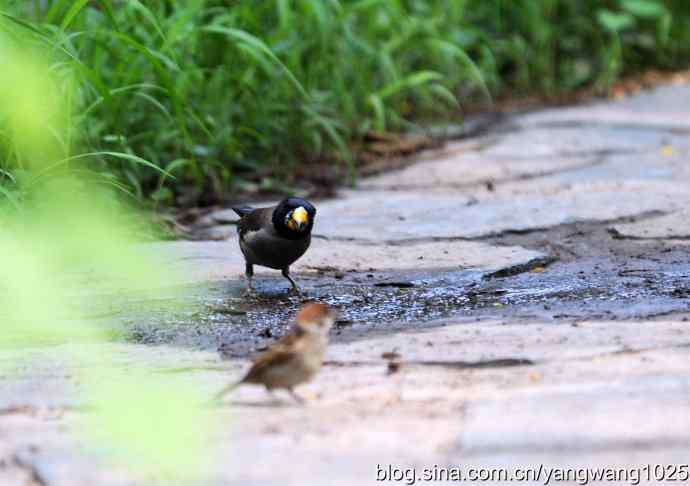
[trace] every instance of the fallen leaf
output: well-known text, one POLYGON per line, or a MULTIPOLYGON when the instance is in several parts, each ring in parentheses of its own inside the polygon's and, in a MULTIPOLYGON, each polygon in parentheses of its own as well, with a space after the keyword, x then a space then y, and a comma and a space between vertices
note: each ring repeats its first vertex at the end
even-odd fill
POLYGON ((402 356, 394 349, 393 351, 389 351, 381 353, 381 358, 387 360, 391 360, 398 359, 402 356))

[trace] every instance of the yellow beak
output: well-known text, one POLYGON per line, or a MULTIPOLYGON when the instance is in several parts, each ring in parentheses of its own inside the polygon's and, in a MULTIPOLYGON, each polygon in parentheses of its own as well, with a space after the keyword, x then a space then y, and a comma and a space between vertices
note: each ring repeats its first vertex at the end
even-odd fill
POLYGON ((307 212, 304 208, 300 206, 292 212, 291 221, 296 228, 293 227, 292 229, 301 228, 309 223, 309 216, 307 212))

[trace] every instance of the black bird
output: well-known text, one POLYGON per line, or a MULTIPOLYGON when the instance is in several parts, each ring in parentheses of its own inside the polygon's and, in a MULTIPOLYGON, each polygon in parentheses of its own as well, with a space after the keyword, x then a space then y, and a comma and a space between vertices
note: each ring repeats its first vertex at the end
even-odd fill
POLYGON ((253 264, 281 270, 284 277, 290 281, 293 291, 298 291, 297 285, 289 274, 289 267, 307 251, 311 241, 311 234, 317 209, 306 200, 296 197, 288 197, 274 207, 260 208, 253 208, 246 206, 232 208, 240 217, 237 227, 240 248, 245 258, 246 266, 245 274, 248 281, 248 289, 252 291, 253 264))

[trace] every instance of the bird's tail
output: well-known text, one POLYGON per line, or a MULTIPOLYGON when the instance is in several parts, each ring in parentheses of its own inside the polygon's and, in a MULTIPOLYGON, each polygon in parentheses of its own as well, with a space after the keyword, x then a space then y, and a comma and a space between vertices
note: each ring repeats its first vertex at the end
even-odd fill
POLYGON ((251 212, 255 209, 249 206, 242 206, 240 207, 232 207, 232 210, 238 214, 238 216, 243 217, 251 212))
POLYGON ((239 381, 235 383, 233 383, 225 387, 213 397, 213 402, 218 402, 224 398, 227 394, 231 392, 236 388, 243 383, 243 381, 239 381))

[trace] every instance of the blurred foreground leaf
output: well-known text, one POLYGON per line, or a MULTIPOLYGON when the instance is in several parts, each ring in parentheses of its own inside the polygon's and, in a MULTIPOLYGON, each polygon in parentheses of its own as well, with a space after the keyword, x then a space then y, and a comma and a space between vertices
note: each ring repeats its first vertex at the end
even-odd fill
MULTIPOLYGON (((120 365, 106 346, 110 333, 101 320, 88 320, 87 310, 95 298, 103 300, 108 307, 116 306, 114 295, 125 293, 142 297, 174 283, 177 277, 146 256, 129 234, 123 222, 137 219, 110 192, 98 190, 81 179, 80 155, 72 156, 73 132, 71 127, 74 83, 68 70, 50 68, 56 65, 37 47, 19 36, 0 35, 0 144, 4 153, 12 153, 17 165, 17 183, 24 199, 20 205, 8 191, 0 202, 0 326, 0 351, 30 361, 35 350, 45 345, 78 344, 76 354, 66 357, 81 373, 80 380, 90 412, 89 426, 82 432, 94 442, 94 449, 110 451, 109 458, 148 472, 186 478, 192 483, 203 459, 209 455, 203 450, 210 425, 202 406, 203 396, 196 388, 174 376, 154 374, 144 366, 120 365)), ((146 166, 146 161, 137 157, 109 152, 110 156, 123 156, 146 166)), ((3 358, 3 368, 12 369, 3 358)), ((69 15, 77 15, 74 7, 69 15)))

